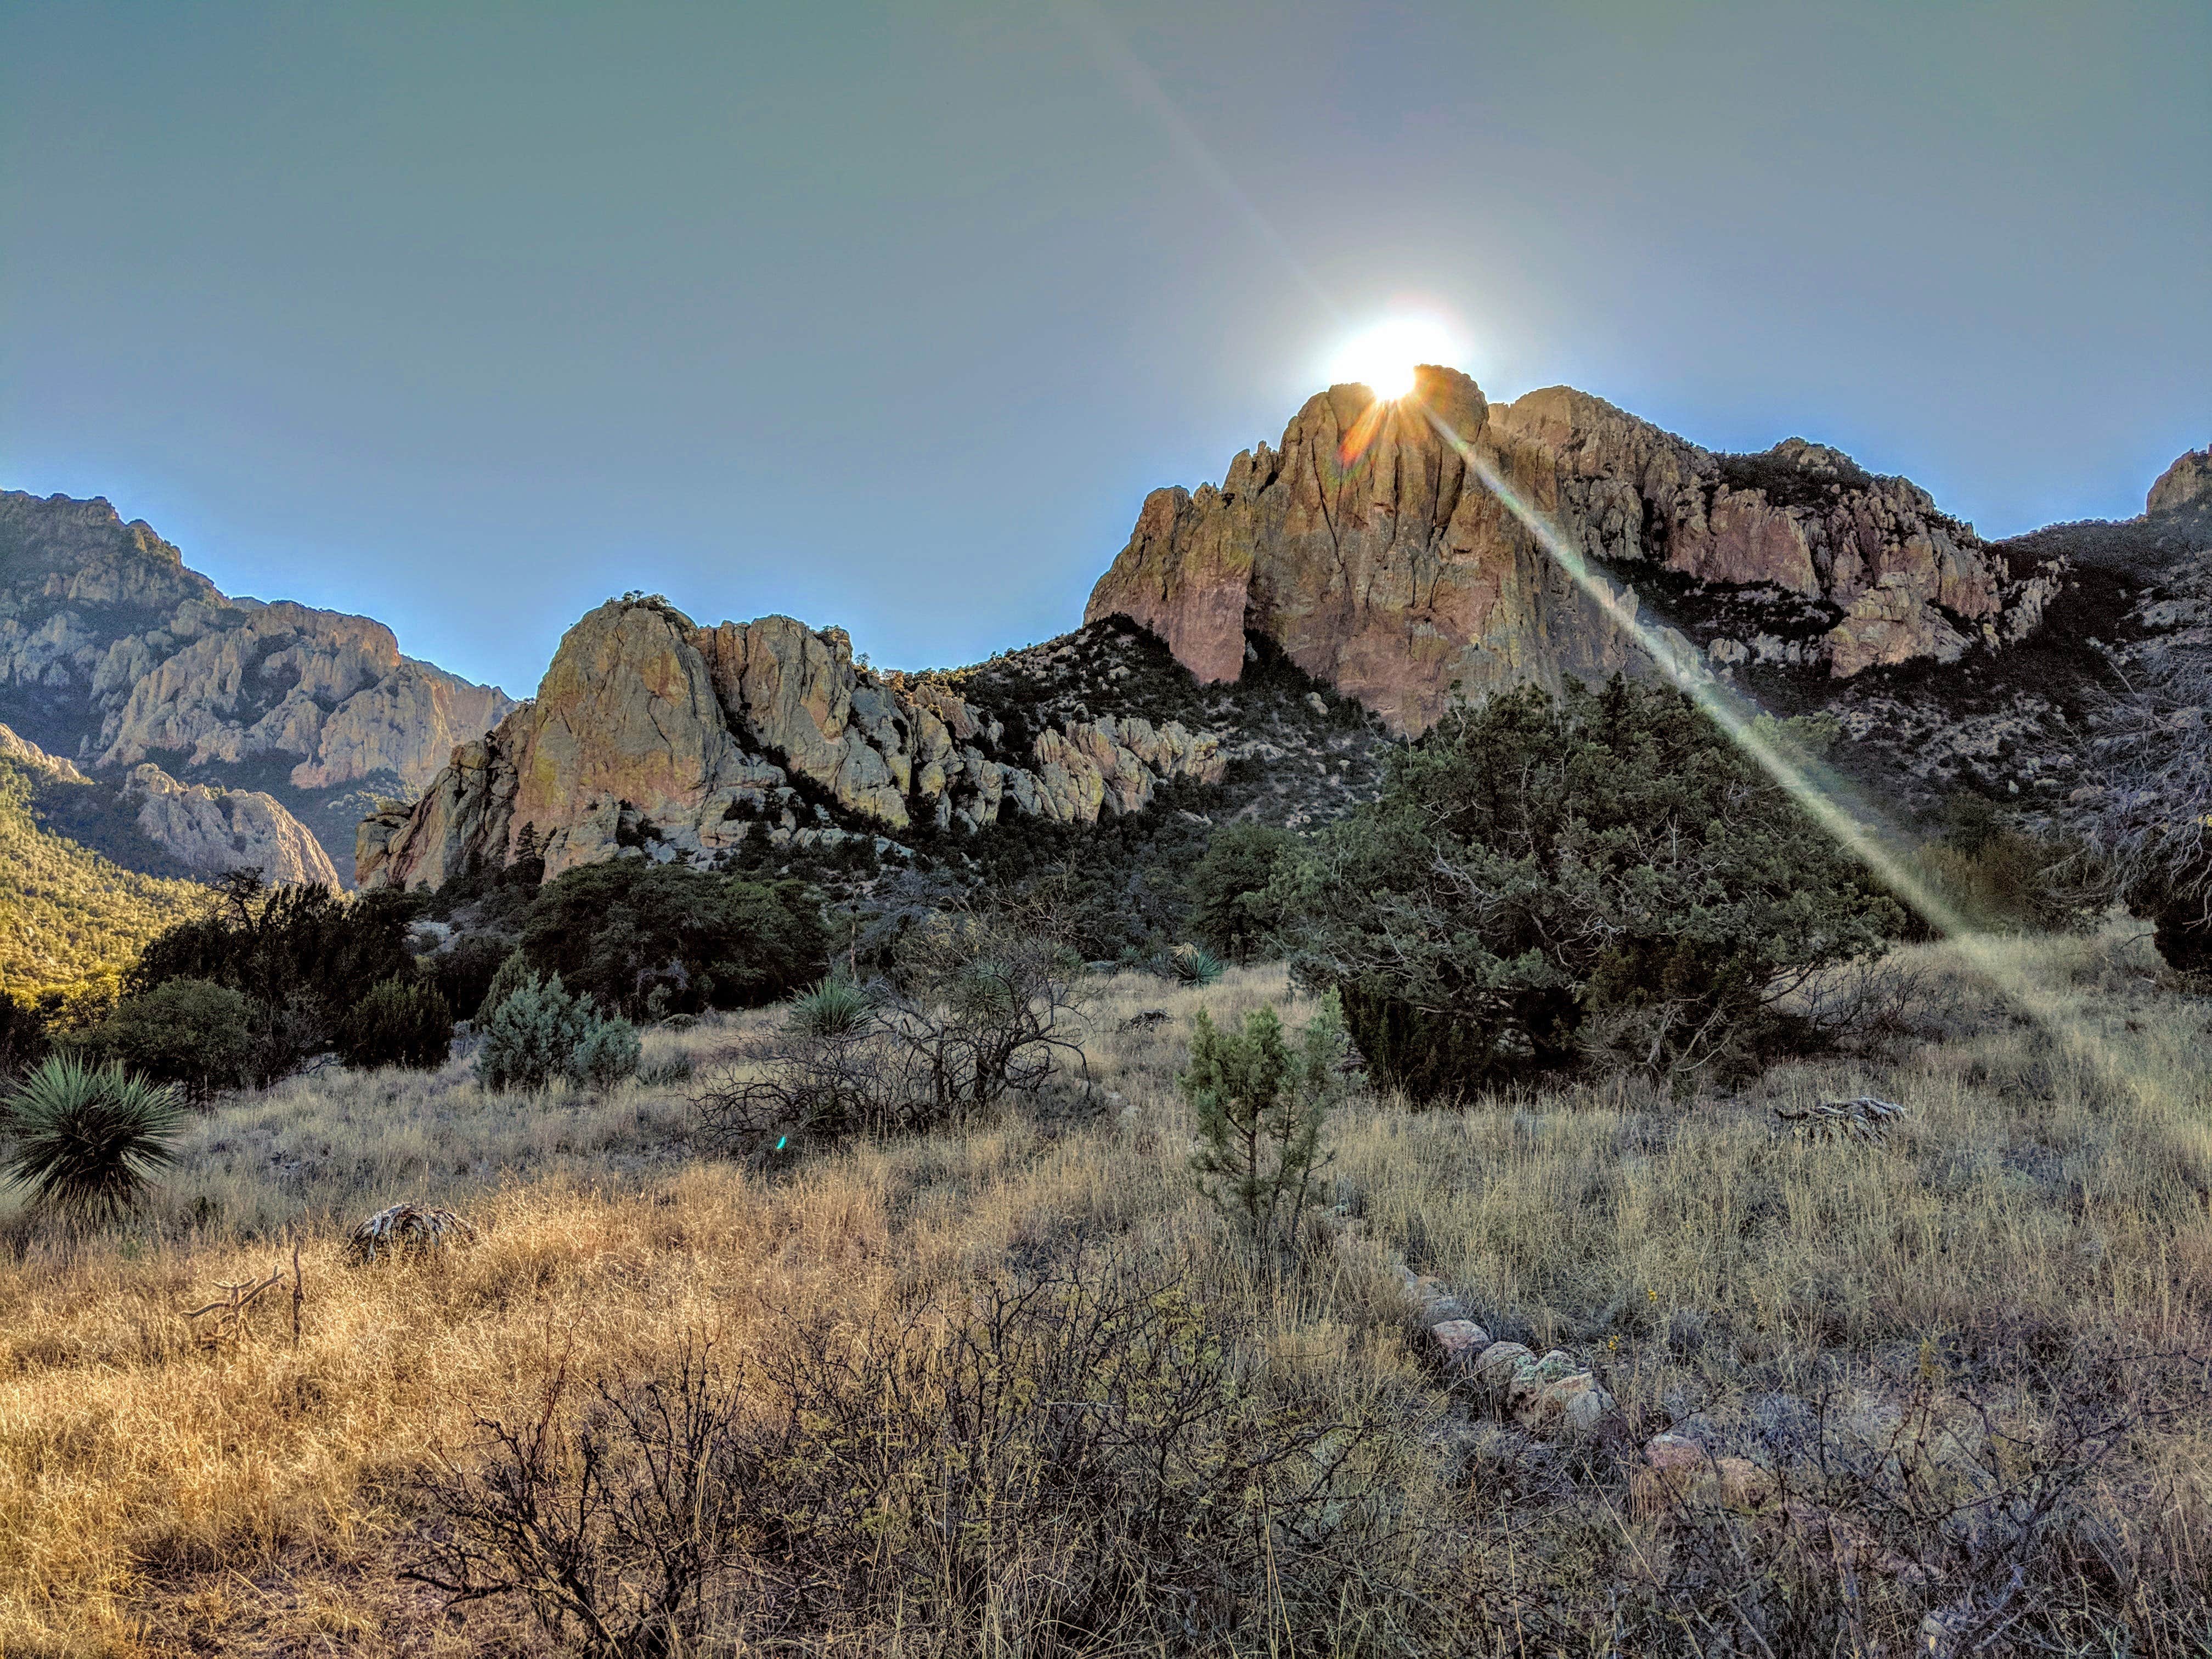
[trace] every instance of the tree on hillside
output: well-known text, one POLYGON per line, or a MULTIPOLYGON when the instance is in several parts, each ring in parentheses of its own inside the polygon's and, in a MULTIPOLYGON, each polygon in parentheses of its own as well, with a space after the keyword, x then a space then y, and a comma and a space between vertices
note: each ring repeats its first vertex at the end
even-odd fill
POLYGON ((1212 836, 1205 851, 1192 867, 1188 881, 1190 906, 1188 925, 1191 936, 1213 949, 1241 960, 1249 957, 1277 927, 1281 919, 1268 904, 1268 893, 1277 865, 1298 842, 1291 831, 1257 823, 1226 824, 1212 836))
POLYGON ((529 967, 634 1019, 713 1007, 751 1006, 774 1001, 820 979, 829 970, 828 939, 817 895, 799 881, 762 883, 720 876, 682 866, 623 859, 570 870, 543 886, 524 915, 520 950, 529 967))
POLYGON ((172 927, 150 941, 123 979, 131 1002, 176 981, 201 982, 233 991, 248 1000, 259 1042, 250 1081, 264 1085, 286 1074, 306 1057, 331 1047, 347 1015, 375 986, 394 978, 412 979, 417 971, 408 949, 409 926, 416 902, 404 895, 380 893, 349 897, 321 886, 265 887, 253 872, 227 877, 215 912, 172 927))
POLYGON ((1279 870, 1269 897, 1299 928, 1294 967, 1304 981, 1339 991, 1352 1038, 1377 1079, 1425 1098, 1470 1092, 1606 1058, 1676 1078, 1755 1060, 1780 1034, 1777 1001, 1814 970, 1875 949, 1903 930, 1905 915, 1760 769, 1735 750, 1681 693, 1617 678, 1600 690, 1572 684, 1557 698, 1534 686, 1498 696, 1477 709, 1461 705, 1394 759, 1380 799, 1317 836, 1279 870))
POLYGON ((414 970, 407 940, 416 902, 404 894, 380 893, 349 897, 325 887, 309 885, 265 886, 256 872, 234 872, 222 883, 221 904, 212 914, 172 927, 150 942, 125 976, 126 989, 141 993, 173 979, 189 978, 224 985, 272 1006, 308 994, 340 1009, 349 1006, 380 981, 414 970))

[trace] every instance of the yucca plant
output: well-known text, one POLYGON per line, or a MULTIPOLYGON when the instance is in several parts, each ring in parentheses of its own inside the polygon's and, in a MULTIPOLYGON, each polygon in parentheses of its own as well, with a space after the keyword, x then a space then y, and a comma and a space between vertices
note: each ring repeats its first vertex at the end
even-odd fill
POLYGON ((853 981, 831 976, 793 1000, 785 1028, 791 1035, 827 1039, 847 1036, 856 1030, 869 1016, 873 1005, 867 993, 853 981))
POLYGON ((1224 970, 1224 965, 1218 956, 1201 945, 1187 945, 1169 957, 1169 971, 1178 982, 1200 988, 1212 985, 1220 979, 1224 970))
POLYGON ((172 1141, 183 1126, 186 1109, 173 1087, 154 1085, 113 1065, 89 1066, 73 1055, 52 1055, 31 1072, 6 1105, 6 1116, 12 1143, 0 1162, 0 1175, 9 1186, 31 1189, 33 1205, 73 1222, 97 1225, 118 1219, 137 1206, 155 1175, 177 1160, 172 1141))

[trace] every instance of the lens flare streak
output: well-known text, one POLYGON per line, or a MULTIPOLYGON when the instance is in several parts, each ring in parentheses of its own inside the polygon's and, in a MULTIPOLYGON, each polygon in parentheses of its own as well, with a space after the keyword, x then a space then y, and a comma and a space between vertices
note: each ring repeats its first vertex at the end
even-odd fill
POLYGON ((1959 951, 1966 963, 2106 1079, 2142 1099, 2153 1092, 2149 1079, 2124 1063, 2101 1036, 2087 1026, 2060 996, 2023 973, 2004 956, 1997 941, 1981 933, 1897 855, 1882 835, 1843 807, 1819 781, 1758 730, 1748 705, 1718 682, 1680 636, 1643 622, 1635 602, 1592 569, 1585 556, 1477 449, 1434 410, 1425 410, 1431 424, 1470 471, 1534 537, 1548 556, 1609 619, 1635 640, 1674 686, 1692 700, 1725 736, 1765 772, 1831 836, 1959 951))

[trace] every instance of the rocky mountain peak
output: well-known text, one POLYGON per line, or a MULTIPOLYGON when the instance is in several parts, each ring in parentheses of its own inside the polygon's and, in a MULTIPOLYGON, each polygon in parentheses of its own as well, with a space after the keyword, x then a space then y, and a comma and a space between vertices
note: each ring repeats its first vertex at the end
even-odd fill
POLYGON ((2177 459, 2150 487, 2146 501, 2146 514, 2172 512, 2192 507, 2212 507, 2212 445, 2203 449, 2187 452, 2177 459))
POLYGON ((1648 659, 1622 616, 1636 614, 1638 569, 1671 573, 1705 586, 1767 591, 1792 606, 1794 639, 1774 634, 1773 647, 1838 678, 1911 659, 1954 660, 1974 646, 2000 647, 2033 629, 2051 588, 2040 572, 2016 579, 2003 557, 1907 480, 1872 476, 1838 449, 1795 438, 1757 456, 1711 453, 1572 387, 1549 387, 1494 405, 1464 374, 1423 368, 1412 398, 1383 404, 1363 386, 1336 386, 1309 400, 1286 428, 1279 451, 1263 444, 1235 458, 1219 486, 1153 492, 1126 547, 1093 592, 1085 618, 1123 614, 1158 633, 1202 680, 1234 680, 1255 637, 1278 645, 1301 670, 1357 697, 1400 731, 1425 730, 1455 692, 1638 669, 1648 659), (1597 592, 1575 584, 1464 464, 1443 427, 1561 530, 1601 574, 1597 592))
POLYGON ((341 879, 321 845, 289 810, 266 793, 183 785, 155 766, 142 763, 124 778, 120 787, 88 775, 66 758, 52 756, 0 724, 0 759, 29 775, 36 815, 48 828, 81 841, 131 869, 153 869, 160 874, 215 874, 253 868, 274 883, 338 885, 341 879))
POLYGON ((349 832, 360 807, 345 797, 368 785, 419 790, 439 772, 459 740, 485 732, 514 706, 502 693, 401 655, 393 633, 379 622, 289 602, 227 598, 143 521, 125 522, 108 501, 0 491, 0 716, 39 744, 95 771, 118 773, 150 763, 218 790, 282 793, 303 821, 349 832))
POLYGON ((1218 781, 1226 763, 1217 734, 1130 716, 1065 719, 1012 744, 1005 723, 961 696, 956 676, 881 675, 857 665, 843 629, 815 629, 785 616, 701 628, 663 599, 629 598, 600 605, 568 630, 534 699, 514 710, 482 740, 461 744, 421 799, 372 813, 357 831, 355 876, 363 888, 436 886, 464 871, 542 857, 546 874, 621 854, 711 860, 757 835, 773 846, 835 844, 855 834, 895 836, 915 827, 980 829, 1012 812, 1066 824, 1142 809, 1166 779, 1218 781))

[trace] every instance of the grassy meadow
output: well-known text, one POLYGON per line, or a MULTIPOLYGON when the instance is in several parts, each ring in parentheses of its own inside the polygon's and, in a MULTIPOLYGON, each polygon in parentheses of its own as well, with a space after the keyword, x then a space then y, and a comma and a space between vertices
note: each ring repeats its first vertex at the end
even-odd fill
MULTIPOLYGON (((2004 1602, 1982 1652, 2212 1653, 2212 1425, 2205 1364, 2212 1351, 2212 1005, 2163 976, 2145 942, 2117 933, 2008 945, 2013 968, 2061 991, 2079 1022, 2070 1042, 2028 1020, 1942 945, 1892 958, 1913 1032, 1864 1053, 1782 1066, 1746 1088, 1677 1098, 1620 1081, 1427 1112, 1358 1093, 1331 1120, 1326 1213, 1296 1267, 1273 1270, 1243 1249, 1191 1183, 1191 1120, 1175 1085, 1191 1013, 1299 1007, 1279 969, 1236 969, 1202 990, 1127 974, 1096 984, 1082 1038, 1094 1093, 1066 1085, 993 1123, 750 1169, 690 1146, 685 1081, 529 1097, 485 1095, 459 1060, 435 1073, 317 1072, 198 1116, 153 1212, 123 1233, 75 1242, 13 1216, 0 1255, 0 1654, 524 1654, 559 1650, 520 1596, 459 1604, 413 1578, 449 1525, 432 1485, 496 1459, 490 1425, 550 1420, 588 1380, 668 1377, 708 1352, 743 1373, 739 1417, 801 1436, 794 1458, 762 1462, 761 1526, 793 1536, 775 1501, 849 1452, 815 1424, 828 1374, 894 1380, 952 1422, 962 1333, 1012 1288, 1087 1261, 1189 1338, 1188 1368, 1226 1379, 1206 1408, 1231 1426, 1161 1455, 1166 1485, 1227 1468, 1270 1434, 1342 1475, 1325 1504, 1246 1528, 1194 1518, 1222 1547, 1129 1560, 1166 1611, 1155 1621, 1080 1629, 1035 1613, 1154 1500, 1100 1490, 1111 1525, 1072 1543, 1069 1499, 1014 1498, 955 1526, 860 1528, 890 1562, 866 1589, 763 1588, 778 1619, 727 1615, 703 1650, 742 1653, 1791 1654, 1926 1652, 1929 1615, 2004 1602), (1593 1365, 1619 1406, 1605 1432, 1574 1443, 1524 1434, 1483 1390, 1439 1369, 1401 1288, 1399 1264, 1443 1282, 1492 1335, 1593 1365), (1771 1472, 1759 1502, 1653 1502, 1641 1448, 1662 1431, 1701 1438, 1771 1472), (353 1223, 402 1198, 453 1206, 483 1237, 429 1259, 350 1266, 342 1247, 353 1223), (1887 1145, 1812 1142, 1778 1129, 1773 1109, 1866 1093, 1903 1103, 1910 1116, 1887 1145), (188 1311, 290 1263, 297 1244, 303 1294, 295 1336, 288 1278, 234 1340, 206 1347, 188 1311)), ((647 1033, 645 1072, 703 1066, 774 1011, 647 1033)), ((902 1504, 941 1519, 976 1447, 902 1444, 902 1504)))

